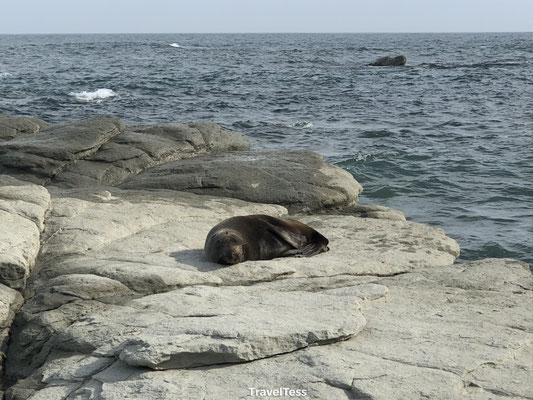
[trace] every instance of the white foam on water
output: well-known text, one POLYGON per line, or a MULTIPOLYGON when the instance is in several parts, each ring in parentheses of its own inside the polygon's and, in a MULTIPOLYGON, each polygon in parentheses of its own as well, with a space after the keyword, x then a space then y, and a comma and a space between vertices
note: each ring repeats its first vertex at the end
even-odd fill
POLYGON ((6 78, 10 76, 12 76, 12 74, 8 72, 0 72, 0 79, 2 78, 6 78))
POLYGON ((100 101, 107 98, 113 97, 117 95, 117 93, 110 89, 105 88, 101 88, 91 92, 87 91, 77 92, 71 92, 68 94, 76 99, 76 100, 85 102, 96 101, 100 101))
POLYGON ((298 121, 294 123, 289 125, 290 128, 297 129, 311 129, 313 126, 314 125, 310 122, 303 120, 305 121, 298 121))
POLYGON ((171 43, 170 45, 171 47, 180 48, 181 46, 177 43, 171 43))

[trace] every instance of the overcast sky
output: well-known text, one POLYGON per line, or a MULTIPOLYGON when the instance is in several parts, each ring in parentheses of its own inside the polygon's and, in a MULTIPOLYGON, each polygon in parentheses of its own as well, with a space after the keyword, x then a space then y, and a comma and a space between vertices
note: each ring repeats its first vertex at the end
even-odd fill
POLYGON ((533 31, 533 0, 277 0, 192 0, 188 1, 172 0, 6 0, 1 4, 0 33, 210 33, 233 32, 498 32, 533 31))

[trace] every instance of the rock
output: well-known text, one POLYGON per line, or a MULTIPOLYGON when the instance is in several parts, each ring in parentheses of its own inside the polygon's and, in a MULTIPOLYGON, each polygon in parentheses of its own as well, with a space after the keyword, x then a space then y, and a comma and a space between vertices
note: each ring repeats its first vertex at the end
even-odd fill
POLYGON ((403 66, 405 65, 407 60, 405 56, 404 55, 400 55, 395 57, 389 56, 382 57, 373 62, 368 65, 372 66, 403 66))
POLYGON ((21 135, 33 134, 48 126, 48 123, 40 119, 27 117, 19 117, 0 114, 0 142, 7 141, 21 135))
POLYGON ((405 213, 401 211, 393 209, 388 207, 376 205, 358 205, 347 209, 346 210, 347 213, 355 215, 362 218, 390 219, 395 220, 406 221, 405 213))
MULTIPOLYGON (((196 195, 189 193, 170 191, 143 192, 113 188, 97 191, 91 189, 65 190, 50 188, 53 203, 48 215, 39 261, 40 268, 33 281, 35 293, 17 317, 8 359, 8 379, 12 381, 28 376, 44 362, 52 347, 58 351, 84 350, 88 354, 100 345, 96 337, 118 336, 113 333, 101 333, 92 338, 70 333, 85 318, 95 318, 92 327, 99 330, 112 324, 99 319, 98 312, 119 313, 110 320, 119 321, 122 314, 128 315, 125 321, 142 320, 158 325, 162 316, 131 309, 131 297, 175 291, 179 288, 201 285, 218 286, 246 286, 293 277, 297 281, 311 277, 347 276, 352 279, 370 274, 391 275, 430 265, 450 264, 458 254, 458 245, 440 230, 409 222, 401 221, 357 218, 353 216, 298 216, 301 220, 330 237, 331 251, 311 258, 285 258, 266 261, 251 261, 227 268, 208 262, 203 252, 205 238, 211 227, 223 219, 236 215, 263 213, 281 217, 287 210, 280 206, 245 202, 240 200, 196 195)), ((155 340, 163 328, 157 328, 154 334, 141 338, 156 355, 143 359, 145 364, 160 367, 152 361, 168 350, 155 340)), ((232 345, 237 355, 233 360, 245 359, 240 346, 232 345)), ((177 331, 181 324, 165 326, 168 331, 177 331)), ((108 352, 120 354, 118 342, 108 352)), ((266 349, 255 355, 266 354, 266 349)))
POLYGON ((40 246, 40 234, 44 227, 44 220, 45 214, 50 204, 50 196, 47 190, 40 186, 18 180, 8 176, 0 175, 0 282, 12 288, 23 289, 31 269, 35 262, 40 246))
MULTIPOLYGON (((53 350, 45 364, 31 378, 21 381, 7 391, 7 399, 27 398, 28 393, 44 397, 52 389, 64 397, 106 399, 245 398, 261 390, 305 390, 305 398, 322 399, 370 398, 376 399, 433 398, 460 399, 505 398, 532 398, 533 388, 529 383, 532 366, 533 320, 529 307, 532 301, 531 274, 526 264, 512 260, 491 259, 473 263, 425 268, 390 277, 366 277, 373 281, 362 286, 345 280, 347 286, 335 289, 318 289, 325 281, 320 277, 318 286, 311 282, 317 278, 303 278, 307 283, 291 291, 286 281, 301 281, 293 278, 246 288, 189 288, 129 302, 126 312, 146 310, 147 331, 138 333, 146 346, 122 356, 122 360, 95 352, 91 354, 53 350), (150 325, 150 319, 157 319, 155 310, 164 311, 168 319, 180 318, 188 325, 187 318, 208 320, 224 314, 233 322, 240 315, 231 304, 239 306, 229 294, 236 293, 263 301, 266 310, 283 299, 303 299, 313 295, 320 301, 330 296, 333 305, 342 298, 353 299, 360 293, 366 293, 367 300, 360 303, 368 324, 360 333, 345 340, 322 346, 305 346, 299 350, 249 362, 222 364, 217 368, 172 369, 160 371, 135 366, 133 360, 151 361, 163 339, 155 341, 152 336, 155 331, 162 337, 169 334, 170 348, 176 343, 171 323, 150 325), (165 302, 177 294, 192 293, 187 300, 165 302), (223 300, 222 307, 208 308, 219 300, 223 300), (319 291, 300 291, 304 287, 312 288, 319 291), (215 297, 206 303, 203 295, 215 297)), ((88 333, 94 320, 97 331, 104 326, 91 317, 80 322, 85 326, 78 331, 88 333)), ((278 321, 277 316, 257 315, 259 319, 278 321)), ((226 338, 212 334, 208 340, 224 342, 226 338)), ((110 321, 111 326, 128 318, 118 316, 110 321)), ((296 300, 305 310, 315 301, 309 298, 306 305, 296 300)), ((330 305, 329 311, 347 313, 330 305)), ((284 315, 291 309, 283 307, 279 310, 284 315)), ((287 329, 280 325, 273 329, 287 329)), ((122 348, 110 346, 114 351, 122 348)))
POLYGON ((201 157, 162 164, 147 170, 121 184, 120 188, 133 189, 167 189, 183 191, 206 195, 238 198, 243 200, 263 203, 280 204, 288 208, 292 212, 301 212, 320 211, 348 207, 356 204, 358 196, 362 189, 358 182, 345 170, 325 163, 320 155, 306 151, 263 151, 261 152, 234 152, 213 156, 201 157))
POLYGON ((129 127, 121 134, 115 137, 101 147, 97 153, 65 168, 62 172, 53 178, 52 184, 63 187, 83 187, 115 185, 147 168, 164 162, 224 151, 249 150, 249 141, 247 137, 240 133, 227 130, 214 123, 188 123, 186 124, 166 124, 151 126, 143 126, 129 127))
POLYGON ((3 375, 3 368, 8 342, 10 328, 16 313, 19 310, 23 303, 23 298, 21 294, 15 290, 8 287, 0 283, 0 381, 3 375))
POLYGON ((344 340, 358 333, 366 323, 359 312, 358 298, 354 296, 339 296, 334 293, 328 294, 263 291, 245 287, 214 288, 198 286, 145 297, 122 307, 115 307, 107 311, 90 315, 86 320, 72 325, 55 338, 55 348, 68 351, 90 348, 96 356, 110 357, 114 356, 133 366, 143 366, 155 369, 173 369, 250 361, 294 351, 308 346, 344 340))
POLYGON ((250 261, 225 269, 206 260, 203 250, 206 235, 215 224, 230 216, 263 213, 281 217, 287 210, 279 206, 249 203, 238 200, 195 195, 181 192, 156 191, 149 193, 109 189, 108 196, 95 196, 93 192, 72 190, 62 191, 51 191, 54 197, 43 239, 44 244, 40 256, 40 276, 46 280, 62 275, 73 274, 95 274, 117 280, 132 290, 141 293, 157 293, 181 287, 200 284, 219 285, 251 284, 258 281, 271 280, 278 276, 301 276, 362 275, 371 274, 390 275, 429 265, 443 265, 452 263, 459 253, 458 245, 440 229, 405 221, 370 219, 332 215, 294 217, 322 232, 330 241, 330 251, 310 258, 282 258, 269 261, 250 261))
POLYGON ((84 120, 53 125, 44 129, 37 135, 26 135, 17 137, 9 141, 0 143, 0 173, 9 174, 21 179, 41 184, 47 184, 58 174, 72 164, 91 156, 105 143, 123 131, 124 127, 122 123, 118 118, 106 117, 98 117, 84 120))
POLYGON ((532 398, 531 373, 533 366, 533 283, 528 265, 514 260, 492 259, 452 266, 460 247, 440 229, 407 221, 402 213, 385 207, 357 205, 360 187, 347 172, 325 165, 319 156, 308 152, 238 152, 184 160, 190 156, 242 146, 241 136, 214 127, 195 124, 134 128, 123 132, 118 119, 96 119, 97 131, 86 122, 45 129, 33 145, 22 136, 0 144, 0 161, 6 171, 49 184, 48 189, 0 174, 0 277, 5 284, 24 290, 25 304, 20 293, 0 283, 0 362, 8 342, 4 386, 6 399, 138 399, 284 397, 343 399, 445 398, 449 399, 532 398), (331 251, 309 258, 285 258, 247 262, 227 267, 208 262, 203 251, 205 236, 214 225, 230 216, 252 214, 287 215, 287 207, 260 202, 283 203, 293 212, 319 211, 318 215, 292 214, 328 237, 331 251), (121 188, 112 187, 64 189, 57 186, 75 186, 76 175, 82 185, 98 186, 127 180, 121 188), (107 163, 100 176, 87 173, 107 163), (87 139, 75 138, 85 129, 92 132, 87 139), (65 148, 51 132, 64 136, 65 148), (152 164, 164 163, 131 177, 152 164), (224 197, 228 193, 251 201, 224 197), (12 167, 17 156, 21 167, 12 167), (183 192, 184 188, 205 195, 183 192))

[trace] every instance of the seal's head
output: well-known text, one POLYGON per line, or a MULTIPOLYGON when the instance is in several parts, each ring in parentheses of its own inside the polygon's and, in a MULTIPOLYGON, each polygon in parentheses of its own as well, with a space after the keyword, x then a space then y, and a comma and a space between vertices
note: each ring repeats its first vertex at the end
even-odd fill
POLYGON ((229 229, 223 229, 208 238, 205 247, 209 260, 220 264, 231 265, 239 263, 247 260, 247 254, 246 245, 239 234, 229 229))

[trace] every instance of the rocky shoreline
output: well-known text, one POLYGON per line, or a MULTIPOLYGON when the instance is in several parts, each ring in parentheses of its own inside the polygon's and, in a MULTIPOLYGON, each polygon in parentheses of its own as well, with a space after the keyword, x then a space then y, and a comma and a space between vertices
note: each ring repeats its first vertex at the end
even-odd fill
POLYGON ((3 389, 5 399, 204 399, 245 398, 278 390, 285 398, 354 399, 448 399, 533 398, 533 355, 532 276, 527 264, 511 259, 489 259, 454 265, 460 247, 440 229, 408 221, 401 212, 381 206, 360 206, 357 200, 362 188, 347 171, 327 164, 315 153, 299 151, 253 152, 245 135, 208 123, 126 126, 116 117, 102 117, 51 125, 34 118, 0 116, 0 301, 3 389), (266 261, 250 261, 226 268, 206 261, 202 245, 211 226, 231 216, 257 213, 295 218, 321 231, 330 241, 330 251, 311 258, 285 258, 266 261))

